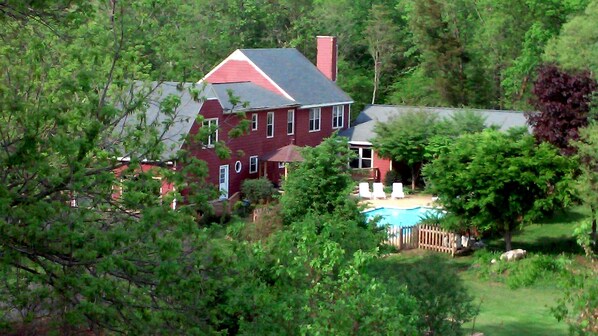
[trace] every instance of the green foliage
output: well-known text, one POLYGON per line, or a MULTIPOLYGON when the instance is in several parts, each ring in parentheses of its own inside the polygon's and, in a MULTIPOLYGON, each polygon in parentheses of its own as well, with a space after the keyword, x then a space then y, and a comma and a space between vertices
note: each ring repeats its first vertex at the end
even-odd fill
POLYGON ((241 188, 243 194, 251 203, 256 204, 263 202, 271 200, 275 192, 274 188, 271 181, 266 178, 260 178, 258 179, 248 179, 243 181, 241 188))
POLYGON ((359 212, 354 200, 350 200, 348 196, 354 187, 354 183, 351 178, 347 163, 353 154, 349 149, 346 138, 333 136, 326 139, 319 145, 313 148, 306 148, 302 153, 305 160, 290 172, 284 184, 285 193, 281 197, 285 222, 289 223, 299 219, 311 212, 322 214, 331 213, 343 209, 347 210, 347 217, 352 218, 359 212))
POLYGON ((590 70, 594 75, 598 74, 598 47, 596 43, 598 40, 598 1, 594 0, 589 2, 584 12, 573 17, 563 25, 558 36, 550 40, 546 47, 544 56, 547 61, 555 61, 566 70, 590 70))
POLYGON ((382 260, 372 264, 368 269, 368 273, 383 279, 389 287, 400 293, 406 285, 408 293, 416 299, 418 312, 417 329, 417 335, 465 335, 465 331, 461 327, 463 323, 471 320, 478 312, 473 303, 473 298, 461 281, 455 269, 448 264, 446 260, 436 255, 429 255, 410 262, 400 263, 382 260))
POLYGON ((264 260, 262 277, 273 285, 266 287, 262 286, 252 289, 252 295, 256 303, 251 320, 242 321, 241 334, 347 334, 352 333, 380 335, 391 334, 406 335, 413 334, 414 300, 404 291, 391 297, 386 288, 360 271, 374 256, 373 252, 362 251, 348 252, 333 237, 339 222, 309 215, 275 234, 269 244, 253 247, 264 260))
POLYGON ((403 74, 391 85, 391 92, 388 98, 388 102, 392 104, 418 106, 416 105, 427 106, 446 106, 447 104, 441 97, 439 93, 434 88, 434 82, 433 78, 427 77, 422 66, 419 66, 411 69, 406 69, 404 74, 403 74))
POLYGON ((402 181, 400 180, 401 177, 399 172, 395 170, 392 170, 388 171, 384 178, 384 185, 387 186, 392 186, 393 183, 402 181))
POLYGON ((382 4, 375 4, 370 9, 364 33, 366 38, 368 50, 374 62, 374 86, 371 103, 373 104, 376 102, 377 94, 382 74, 393 67, 397 56, 398 42, 400 39, 399 28, 393 21, 389 11, 382 4))
POLYGON ((577 274, 573 274, 565 281, 565 294, 563 298, 558 301, 558 305, 552 309, 552 312, 559 321, 566 321, 569 325, 571 335, 598 335, 598 270, 595 264, 591 264, 587 269, 582 269, 577 274))
POLYGON ((585 249, 587 254, 591 254, 591 250, 598 251, 598 245, 597 227, 598 213, 598 151, 597 147, 598 143, 598 124, 593 121, 590 125, 579 130, 580 140, 570 144, 578 151, 579 166, 581 173, 578 177, 576 187, 578 193, 583 203, 589 207, 591 212, 591 219, 587 226, 579 228, 580 233, 584 232, 588 234, 584 238, 583 234, 578 235, 580 240, 581 246, 585 249))
POLYGON ((514 137, 494 130, 488 130, 481 133, 476 133, 460 137, 436 159, 424 167, 424 172, 432 192, 440 196, 439 200, 446 210, 459 217, 469 219, 480 231, 495 230, 505 234, 506 249, 510 250, 510 238, 511 232, 528 223, 567 204, 570 193, 569 187, 572 171, 572 161, 559 155, 555 148, 545 143, 536 146, 533 137, 527 135, 514 137))
MULTIPOLYGON (((206 165, 179 152, 176 171, 167 165, 149 164, 160 158, 164 150, 162 129, 176 118, 180 105, 179 97, 170 96, 158 106, 167 118, 163 124, 144 118, 150 93, 155 87, 140 80, 184 77, 183 58, 179 48, 185 37, 176 29, 187 17, 180 2, 174 1, 155 6, 149 1, 78 2, 32 2, 26 17, 2 16, 0 30, 3 42, 0 48, 0 130, 2 178, 5 183, 0 187, 0 266, 1 325, 9 327, 21 322, 10 311, 23 311, 25 323, 41 319, 47 332, 106 332, 132 334, 194 334, 217 332, 228 322, 226 290, 235 278, 232 265, 236 265, 231 243, 206 230, 199 230, 195 221, 197 212, 208 209, 207 200, 215 194, 205 184, 206 165), (173 184, 174 191, 159 198, 159 179, 173 184), (180 190, 189 190, 185 202, 181 202, 180 190), (127 128, 121 129, 124 118, 128 118, 127 128), (172 209, 173 200, 179 201, 177 210, 172 209), (130 161, 118 161, 117 157, 128 157, 130 161)), ((14 9, 12 2, 2 7, 3 14, 14 9)))
POLYGON ((431 137, 435 134, 438 116, 436 114, 423 110, 419 111, 415 110, 406 113, 386 123, 377 123, 374 130, 377 136, 372 140, 375 149, 379 155, 401 162, 405 162, 411 168, 412 182, 412 189, 415 189, 415 184, 419 175, 419 168, 424 159, 426 145, 431 137))
POLYGON ((509 288, 514 289, 532 286, 548 279, 554 279, 558 278, 563 279, 568 275, 571 263, 571 259, 564 255, 555 256, 540 254, 529 254, 523 259, 516 261, 504 261, 500 260, 501 252, 491 252, 483 250, 475 252, 475 268, 478 275, 486 279, 499 280, 505 283, 509 288), (495 263, 490 262, 495 259, 495 263))

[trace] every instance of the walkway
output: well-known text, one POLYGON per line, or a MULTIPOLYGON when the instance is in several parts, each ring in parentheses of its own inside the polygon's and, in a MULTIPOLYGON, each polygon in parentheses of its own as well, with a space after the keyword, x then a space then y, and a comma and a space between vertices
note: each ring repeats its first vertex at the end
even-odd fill
POLYGON ((406 195, 406 198, 401 199, 397 199, 391 200, 390 198, 384 199, 380 199, 372 200, 364 199, 359 203, 366 205, 367 208, 387 207, 406 208, 411 208, 421 206, 433 206, 433 200, 431 195, 406 195))

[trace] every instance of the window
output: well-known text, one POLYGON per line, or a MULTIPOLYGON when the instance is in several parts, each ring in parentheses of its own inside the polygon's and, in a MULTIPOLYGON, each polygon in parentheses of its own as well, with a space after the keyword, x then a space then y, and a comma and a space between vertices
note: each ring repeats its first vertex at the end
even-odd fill
POLYGON ((258 156, 251 156, 249 159, 249 173, 257 173, 258 171, 258 156))
POLYGON ((240 173, 242 168, 242 163, 240 161, 236 161, 235 166, 235 171, 236 173, 240 173))
POLYGON ((353 147, 351 149, 358 157, 354 159, 350 162, 350 168, 372 168, 372 155, 373 153, 371 148, 353 147))
POLYGON ((343 105, 339 105, 337 106, 333 106, 332 111, 332 128, 335 129, 341 128, 343 127, 344 119, 344 107, 343 105))
POLYGON ((309 114, 309 131, 312 132, 316 131, 320 131, 321 108, 311 108, 309 114))
POLYGON ((218 140, 218 120, 217 118, 214 118, 210 119, 206 119, 202 122, 204 127, 208 127, 208 131, 209 133, 205 143, 205 146, 209 148, 214 146, 215 144, 218 140))
POLYGON ((295 114, 294 110, 288 110, 287 115, 287 135, 291 135, 294 134, 294 128, 295 114))
POLYGON ((258 115, 257 113, 253 113, 251 117, 251 129, 255 131, 256 130, 258 129, 258 115))
POLYGON ((274 135, 274 112, 268 112, 267 117, 267 138, 272 138, 274 135))
POLYGON ((279 162, 278 164, 278 168, 280 169, 285 168, 285 162, 279 162))

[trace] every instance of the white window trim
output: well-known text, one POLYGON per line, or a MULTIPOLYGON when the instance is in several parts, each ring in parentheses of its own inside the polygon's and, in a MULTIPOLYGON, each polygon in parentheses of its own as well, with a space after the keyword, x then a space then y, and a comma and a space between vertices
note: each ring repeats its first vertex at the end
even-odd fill
POLYGON ((257 173, 259 169, 259 163, 258 156, 250 156, 249 159, 249 172, 250 174, 257 173), (255 170, 252 170, 252 161, 255 159, 256 164, 255 165, 255 170))
POLYGON ((332 128, 335 129, 339 129, 343 128, 344 124, 344 105, 336 105, 332 107, 332 128), (337 113, 340 112, 340 124, 335 125, 335 120, 337 119, 335 113, 337 113))
POLYGON ((370 167, 364 168, 367 169, 373 168, 374 158, 374 153, 373 148, 369 147, 353 147, 350 149, 357 149, 358 151, 358 155, 357 159, 358 165, 357 169, 363 169, 363 161, 364 159, 363 154, 363 150, 366 149, 370 149, 371 151, 371 155, 370 157, 366 157, 365 159, 370 161, 370 167))
POLYGON ((266 126, 266 138, 273 138, 274 136, 274 119, 275 117, 274 112, 269 112, 267 113, 266 126), (272 134, 270 135, 268 135, 268 131, 270 126, 272 127, 272 134), (269 123, 269 118, 271 115, 271 123, 269 123))
POLYGON ((252 123, 251 130, 254 131, 258 130, 258 119, 259 121, 258 115, 257 113, 253 113, 251 117, 252 119, 251 118, 252 123), (254 126, 255 124, 255 128, 254 126))
POLYGON ((236 173, 240 173, 242 170, 242 165, 241 161, 236 161, 234 166, 235 170, 236 173))
POLYGON ((214 134, 215 138, 214 143, 211 143, 211 134, 208 135, 208 137, 207 141, 205 145, 206 148, 212 148, 214 147, 216 142, 218 142, 219 134, 219 128, 218 130, 219 123, 219 119, 217 118, 207 118, 209 119, 204 119, 202 126, 206 126, 206 122, 207 122, 207 126, 210 127, 212 121, 216 121, 215 122, 216 129, 214 134))
POLYGON ((279 162, 278 164, 278 168, 280 169, 285 168, 286 163, 284 162, 279 162))
POLYGON ((313 108, 309 110, 309 122, 308 129, 309 127, 309 132, 317 132, 321 130, 321 108, 317 107, 318 108, 313 108), (317 126, 318 125, 317 129, 314 128, 313 130, 311 129, 312 115, 312 110, 314 113, 314 118, 313 120, 315 125, 315 120, 318 120, 317 126), (315 118, 316 113, 315 113, 317 110, 317 118, 315 118))
POLYGON ((287 135, 294 135, 295 131, 295 111, 293 110, 288 110, 287 113, 287 135), (288 132, 289 124, 293 125, 292 126, 292 129, 290 133, 288 132), (289 121, 289 116, 292 116, 292 119, 290 120, 289 121))

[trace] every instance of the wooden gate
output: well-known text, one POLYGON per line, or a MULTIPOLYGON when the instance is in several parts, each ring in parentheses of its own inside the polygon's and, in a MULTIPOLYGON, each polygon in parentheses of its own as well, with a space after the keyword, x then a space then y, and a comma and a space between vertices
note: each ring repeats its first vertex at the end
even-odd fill
POLYGON ((388 240, 385 242, 388 244, 396 247, 400 250, 412 249, 416 249, 418 246, 418 226, 400 227, 394 227, 388 228, 388 240))
POLYGON ((418 244, 420 249, 432 250, 434 251, 448 253, 454 256, 457 249, 456 234, 434 225, 419 225, 419 235, 418 244))
POLYGON ((400 250, 415 249, 417 248, 439 252, 448 253, 454 256, 457 250, 456 234, 443 229, 438 226, 432 225, 416 225, 407 227, 394 227, 388 228, 388 237, 386 244, 394 246, 400 250))

